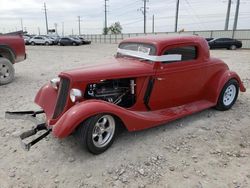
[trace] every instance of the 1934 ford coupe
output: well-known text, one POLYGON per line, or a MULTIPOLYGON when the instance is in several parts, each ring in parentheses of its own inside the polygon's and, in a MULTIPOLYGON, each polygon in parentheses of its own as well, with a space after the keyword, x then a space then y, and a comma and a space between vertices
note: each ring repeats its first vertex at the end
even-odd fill
POLYGON ((110 59, 104 60, 101 64, 85 66, 77 69, 61 72, 57 78, 53 79, 39 90, 35 98, 35 102, 43 109, 39 111, 6 112, 6 117, 11 118, 15 117, 35 119, 38 114, 45 113, 46 121, 39 124, 34 128, 20 135, 21 140, 36 134, 39 130, 45 130, 45 133, 28 143, 22 142, 24 147, 28 149, 51 132, 58 138, 63 138, 75 133, 80 143, 84 146, 91 152, 95 154, 99 154, 103 152, 112 145, 117 132, 118 126, 124 125, 128 131, 136 131, 145 129, 159 125, 214 106, 218 110, 229 110, 235 102, 237 98, 239 90, 244 93, 245 89, 238 75, 234 72, 230 71, 227 65, 219 59, 210 57, 208 44, 204 38, 195 36, 174 36, 170 37, 162 36, 153 37, 131 38, 123 40, 119 45, 116 56, 110 59))

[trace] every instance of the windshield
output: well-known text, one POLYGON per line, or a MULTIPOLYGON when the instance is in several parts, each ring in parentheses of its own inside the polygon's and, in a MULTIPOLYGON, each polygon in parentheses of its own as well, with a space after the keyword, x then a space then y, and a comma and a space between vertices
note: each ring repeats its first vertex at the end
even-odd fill
POLYGON ((122 49, 136 51, 145 53, 149 55, 154 55, 156 54, 156 50, 155 46, 154 46, 150 44, 140 43, 133 43, 129 42, 131 43, 121 43, 119 46, 120 49, 122 49))
POLYGON ((123 56, 130 57, 140 59, 144 59, 142 56, 141 58, 135 55, 132 54, 134 53, 129 54, 125 53, 127 54, 120 52, 123 50, 134 52, 136 52, 147 55, 151 55, 152 56, 156 54, 156 47, 154 45, 150 44, 142 43, 137 43, 130 42, 126 43, 121 43, 118 48, 117 57, 125 57, 123 56))

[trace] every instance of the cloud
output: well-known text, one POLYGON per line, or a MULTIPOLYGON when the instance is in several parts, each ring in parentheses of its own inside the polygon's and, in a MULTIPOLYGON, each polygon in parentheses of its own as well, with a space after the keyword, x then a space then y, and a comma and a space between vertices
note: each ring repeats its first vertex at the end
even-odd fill
MULTIPOLYGON (((78 30, 77 16, 81 16, 82 21, 81 26, 82 33, 101 33, 104 25, 104 0, 55 0, 46 2, 48 13, 49 28, 53 28, 56 22, 60 33, 64 21, 65 33, 70 34, 73 28, 76 34, 78 30)), ((20 21, 22 17, 24 27, 31 33, 38 33, 38 26, 43 34, 45 31, 45 19, 43 7, 44 0, 0 0, 0 23, 1 21, 0 32, 4 32, 13 31, 22 27, 20 21)), ((185 28, 185 30, 223 29, 224 25, 227 5, 227 1, 209 0, 205 1, 191 0, 182 0, 180 4, 179 21, 179 28, 185 28)), ((108 4, 108 24, 111 24, 119 20, 123 28, 123 32, 128 33, 143 32, 143 15, 139 10, 143 5, 142 0, 110 0, 106 3, 108 4)), ((173 31, 175 18, 175 14, 176 0, 151 0, 148 2, 147 21, 147 30, 151 32, 152 22, 152 15, 155 14, 155 31, 173 31)), ((250 11, 248 7, 250 6, 250 0, 241 0, 240 12, 238 24, 238 28, 249 28, 250 18, 250 11)), ((233 3, 231 8, 230 27, 232 27, 235 9, 235 3, 233 3)))

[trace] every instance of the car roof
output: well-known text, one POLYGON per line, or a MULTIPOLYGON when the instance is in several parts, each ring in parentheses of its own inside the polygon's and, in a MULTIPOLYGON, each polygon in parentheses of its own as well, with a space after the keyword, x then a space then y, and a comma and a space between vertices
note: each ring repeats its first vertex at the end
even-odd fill
POLYGON ((129 42, 144 43, 151 44, 155 45, 158 50, 160 50, 167 45, 173 45, 185 43, 192 43, 196 42, 207 45, 207 41, 203 37, 191 35, 184 35, 180 34, 178 35, 152 35, 148 36, 136 37, 125 39, 120 43, 124 43, 129 42))

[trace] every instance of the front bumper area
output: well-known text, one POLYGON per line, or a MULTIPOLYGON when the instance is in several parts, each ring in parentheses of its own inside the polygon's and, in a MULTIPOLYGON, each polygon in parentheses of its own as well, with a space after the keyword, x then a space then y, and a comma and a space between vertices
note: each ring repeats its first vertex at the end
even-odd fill
POLYGON ((36 118, 38 114, 42 114, 45 112, 42 110, 40 111, 24 111, 8 112, 10 111, 5 112, 5 118, 8 119, 16 119, 29 120, 33 122, 37 126, 35 126, 30 130, 23 132, 20 136, 19 135, 22 148, 26 150, 27 151, 29 151, 31 147, 40 141, 48 135, 49 135, 51 131, 52 130, 47 127, 46 123, 42 123, 36 118), (25 139, 37 134, 39 131, 43 131, 41 130, 45 130, 45 132, 36 138, 31 141, 27 142, 28 143, 24 142, 25 139))

